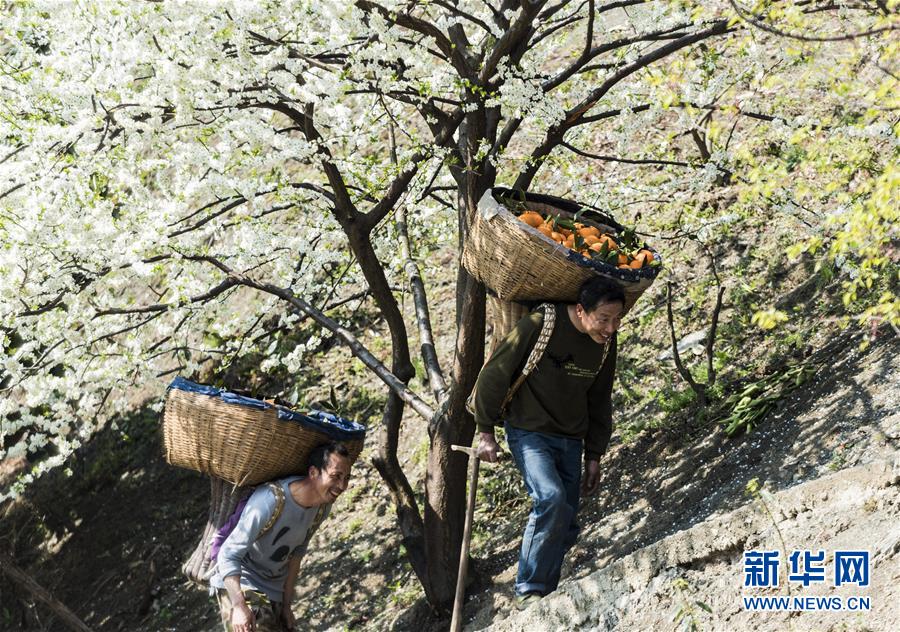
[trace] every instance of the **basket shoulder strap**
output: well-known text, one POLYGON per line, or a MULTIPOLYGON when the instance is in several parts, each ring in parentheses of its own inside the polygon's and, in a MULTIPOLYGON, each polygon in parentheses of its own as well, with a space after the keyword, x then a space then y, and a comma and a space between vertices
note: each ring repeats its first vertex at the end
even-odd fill
POLYGON ((543 311, 543 320, 541 330, 537 340, 527 360, 522 372, 522 376, 527 377, 536 367, 546 350, 550 338, 554 330, 556 318, 556 310, 554 305, 550 303, 544 303, 540 306, 543 311))
POLYGON ((543 312, 543 317, 542 326, 535 344, 530 353, 521 373, 513 383, 506 395, 501 406, 501 411, 505 409, 518 389, 529 375, 536 367, 545 352, 554 329, 556 320, 556 307, 551 303, 544 303, 540 305, 543 312))
POLYGON ((308 544, 312 537, 318 529, 325 517, 326 511, 326 504, 320 505, 312 522, 308 528, 306 535, 304 539, 304 544, 308 544))
POLYGON ((267 485, 274 493, 276 500, 275 510, 271 516, 257 536, 257 540, 265 534, 272 528, 280 516, 284 508, 285 496, 281 485, 276 483, 271 482, 267 485))

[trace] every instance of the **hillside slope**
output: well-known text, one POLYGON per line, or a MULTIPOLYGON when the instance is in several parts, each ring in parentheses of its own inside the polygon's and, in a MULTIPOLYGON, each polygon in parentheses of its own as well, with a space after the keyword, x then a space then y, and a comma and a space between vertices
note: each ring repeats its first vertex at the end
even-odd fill
MULTIPOLYGON (((511 612, 509 600, 514 564, 501 574, 501 585, 475 598, 468 629, 515 630, 599 629, 622 630, 689 628, 692 616, 699 629, 731 630, 830 629, 894 630, 900 621, 897 590, 900 573, 900 507, 897 490, 900 467, 900 377, 897 340, 893 336, 863 353, 856 351, 856 342, 842 335, 817 353, 832 358, 831 369, 822 371, 753 434, 734 442, 718 431, 694 446, 667 454, 665 442, 644 436, 631 446, 620 446, 605 459, 606 472, 599 497, 582 508, 584 536, 571 555, 560 590, 524 613, 511 612), (862 591, 791 587, 793 596, 863 594, 872 597, 871 613, 749 614, 741 606, 743 550, 825 549, 830 564, 834 550, 865 547, 873 554, 871 586, 862 591), (769 517, 761 503, 744 493, 748 482, 758 477, 774 519, 769 517), (686 603, 692 611, 675 623, 676 614, 686 603), (711 614, 696 604, 697 600, 711 607, 711 614)), ((787 594, 781 589, 746 594, 787 594)))
POLYGON ((900 503, 898 497, 900 462, 879 461, 820 478, 777 493, 767 502, 775 521, 753 504, 712 518, 646 547, 576 581, 567 583, 556 593, 521 614, 509 617, 487 629, 496 632, 551 630, 657 630, 695 626, 701 629, 727 630, 842 629, 894 630, 900 618, 900 503), (833 567, 833 551, 867 549, 871 555, 870 587, 844 586, 834 589, 830 571, 823 584, 813 583, 805 588, 795 583, 788 594, 782 577, 782 588, 743 588, 743 550, 782 550, 781 537, 788 549, 826 550, 826 568, 833 567), (745 610, 740 595, 790 595, 794 597, 829 596, 868 596, 871 600, 870 612, 798 612, 760 613, 745 610))
MULTIPOLYGON (((749 435, 729 440, 718 427, 699 439, 679 435, 679 429, 646 430, 630 441, 617 440, 604 459, 600 494, 584 502, 580 515, 584 534, 566 561, 560 593, 520 616, 511 607, 512 583, 528 504, 511 464, 484 468, 472 551, 475 575, 465 613, 466 629, 555 630, 573 625, 596 629, 674 629, 672 620, 683 601, 708 603, 713 614, 693 608, 700 629, 785 629, 784 617, 745 614, 740 608, 740 561, 743 548, 772 546, 772 524, 743 491, 754 477, 773 493, 787 548, 832 550, 853 542, 889 545, 898 521, 896 477, 883 469, 897 457, 900 446, 900 342, 892 333, 881 337, 864 352, 858 351, 860 336, 846 333, 815 343, 817 350, 809 361, 822 368, 749 435), (675 578, 685 579, 687 588, 674 589, 675 578)), ((94 438, 63 470, 44 477, 3 518, 2 544, 17 562, 96 630, 145 630, 183 632, 218 629, 216 608, 203 591, 186 584, 179 567, 194 545, 205 520, 208 484, 203 476, 166 465, 158 441, 158 413, 143 408, 94 438)), ((350 490, 339 501, 327 529, 317 535, 303 568, 295 611, 311 630, 447 630, 448 620, 431 614, 402 549, 390 500, 367 458, 369 447, 355 468, 350 490)), ((897 556, 882 552, 873 565, 873 612, 856 616, 831 615, 821 620, 806 614, 789 620, 795 629, 896 629, 896 612, 897 556)), ((60 623, 24 591, 0 577, 0 630, 56 630, 60 623)), ((422 426, 410 425, 400 454, 421 489, 427 436, 422 426)))

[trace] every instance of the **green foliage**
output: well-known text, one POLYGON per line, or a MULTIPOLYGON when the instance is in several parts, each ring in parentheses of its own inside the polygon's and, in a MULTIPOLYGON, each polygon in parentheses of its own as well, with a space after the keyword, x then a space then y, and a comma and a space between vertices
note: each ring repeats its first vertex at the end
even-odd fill
POLYGON ((412 461, 417 465, 424 465, 427 461, 430 445, 430 439, 425 435, 420 441, 415 450, 411 456, 412 461))
POLYGON ((788 393, 802 384, 814 373, 815 369, 809 366, 795 365, 751 383, 727 398, 722 405, 728 414, 719 421, 725 426, 725 431, 728 436, 734 436, 742 432, 750 433, 769 411, 774 409, 778 401, 785 397, 788 393))
POLYGON ((760 310, 753 314, 750 322, 765 331, 771 330, 775 328, 780 324, 788 321, 788 316, 784 311, 772 308, 760 310))
POLYGON ((661 409, 667 413, 672 414, 680 411, 696 400, 696 393, 688 386, 683 388, 667 388, 660 391, 657 395, 657 400, 661 409))
POLYGON ((705 603, 699 600, 692 599, 690 595, 690 584, 683 578, 678 578, 673 581, 673 587, 677 592, 680 603, 680 607, 673 617, 673 622, 677 625, 681 624, 682 628, 690 632, 698 632, 701 628, 698 616, 698 609, 706 612, 712 614, 712 609, 705 603))
MULTIPOLYGON (((777 535, 781 548, 783 559, 788 559, 787 546, 780 528, 778 521, 775 517, 770 505, 774 503, 774 499, 768 492, 760 482, 758 478, 753 478, 745 485, 745 494, 755 500, 759 505, 770 521, 777 535)), ((790 595, 791 591, 789 583, 785 582, 788 594, 790 595)), ((785 576, 788 570, 785 567, 785 576)))

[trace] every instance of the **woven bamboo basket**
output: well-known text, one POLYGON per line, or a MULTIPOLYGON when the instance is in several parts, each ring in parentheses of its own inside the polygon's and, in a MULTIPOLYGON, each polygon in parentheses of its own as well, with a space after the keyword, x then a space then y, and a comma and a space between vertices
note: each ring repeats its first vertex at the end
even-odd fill
POLYGON ((503 301, 495 296, 488 294, 486 302, 489 322, 491 327, 490 347, 486 356, 490 357, 505 337, 525 315, 531 311, 528 305, 509 301, 503 301))
POLYGON ((168 388, 163 421, 163 440, 166 460, 173 465, 190 469, 223 479, 237 486, 253 485, 287 475, 304 473, 308 456, 315 447, 331 440, 342 441, 346 446, 354 462, 363 448, 365 427, 357 423, 318 411, 305 415, 269 403, 176 378, 168 388))
MULTIPOLYGON (((622 286, 626 297, 625 312, 631 309, 642 293, 653 283, 662 267, 652 266, 639 269, 622 269, 584 257, 555 242, 521 221, 508 209, 497 201, 496 197, 505 196, 521 199, 524 207, 544 214, 551 213, 570 219, 582 208, 578 203, 553 196, 527 193, 523 195, 507 189, 496 188, 486 192, 480 201, 463 249, 462 264, 475 277, 486 285, 502 301, 541 301, 574 302, 584 281, 594 276, 604 276, 615 280, 622 286)), ((607 215, 592 213, 589 219, 584 217, 579 220, 611 233, 619 233, 624 227, 607 215)), ((661 261, 660 254, 648 246, 656 259, 661 261)))

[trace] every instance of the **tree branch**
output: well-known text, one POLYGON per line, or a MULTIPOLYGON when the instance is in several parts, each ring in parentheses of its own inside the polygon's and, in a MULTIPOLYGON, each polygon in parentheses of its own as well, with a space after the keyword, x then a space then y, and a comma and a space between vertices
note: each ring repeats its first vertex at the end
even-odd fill
MULTIPOLYGON (((160 303, 140 307, 132 308, 113 308, 97 311, 92 318, 93 319, 103 316, 119 314, 134 314, 160 312, 164 312, 178 305, 160 303)), ((202 302, 216 297, 239 284, 236 279, 228 277, 219 284, 202 294, 190 298, 184 303, 193 303, 202 302)), ((208 257, 190 256, 183 257, 188 260, 207 261, 208 257)))
POLYGON ((350 331, 302 299, 296 297, 289 288, 282 288, 269 283, 258 281, 241 273, 237 273, 216 258, 209 256, 192 256, 190 260, 205 261, 215 266, 228 276, 227 280, 234 284, 244 285, 279 297, 301 312, 307 315, 324 328, 335 334, 350 348, 353 353, 406 403, 425 419, 431 419, 434 413, 433 409, 395 375, 388 370, 350 331))
POLYGON ((669 165, 687 167, 691 167, 694 165, 681 161, 676 161, 652 159, 629 159, 618 157, 594 154, 579 149, 566 142, 563 142, 559 145, 579 155, 592 159, 603 161, 633 164, 669 165))
POLYGON ((851 40, 867 37, 881 33, 888 32, 900 29, 900 26, 892 25, 876 28, 865 31, 834 36, 809 36, 798 33, 790 33, 776 28, 767 24, 758 16, 740 6, 736 0, 729 0, 730 4, 735 10, 739 17, 748 23, 768 33, 787 38, 809 42, 831 42, 851 40))
POLYGON ((462 78, 473 79, 473 72, 470 67, 463 51, 459 50, 441 30, 426 20, 417 18, 407 13, 392 12, 378 4, 369 0, 356 0, 356 6, 365 12, 378 12, 385 20, 426 36, 433 38, 439 49, 462 78))
POLYGON ((441 401, 447 388, 437 354, 434 342, 427 295, 421 275, 417 264, 411 255, 405 207, 401 206, 396 210, 396 220, 399 239, 401 247, 401 255, 404 261, 404 268, 410 283, 418 326, 421 355, 436 401, 441 401))
POLYGON ((78 632, 92 632, 90 628, 69 609, 38 583, 29 575, 15 565, 13 560, 4 553, 0 552, 0 571, 7 575, 15 584, 24 588, 34 597, 45 604, 67 627, 78 632))
POLYGON ((683 365, 678 348, 678 343, 674 326, 674 319, 672 307, 672 284, 670 280, 667 284, 667 315, 672 347, 674 361, 679 374, 688 382, 692 390, 700 396, 703 385, 698 384, 694 379, 690 371, 683 365))
POLYGON ((578 104, 567 112, 564 120, 547 131, 545 141, 533 151, 529 163, 516 179, 514 188, 527 190, 544 160, 564 139, 565 132, 580 122, 581 118, 591 109, 619 82, 641 69, 681 49, 708 38, 729 32, 727 21, 721 19, 708 28, 679 38, 640 57, 632 63, 620 69, 592 91, 578 104))

